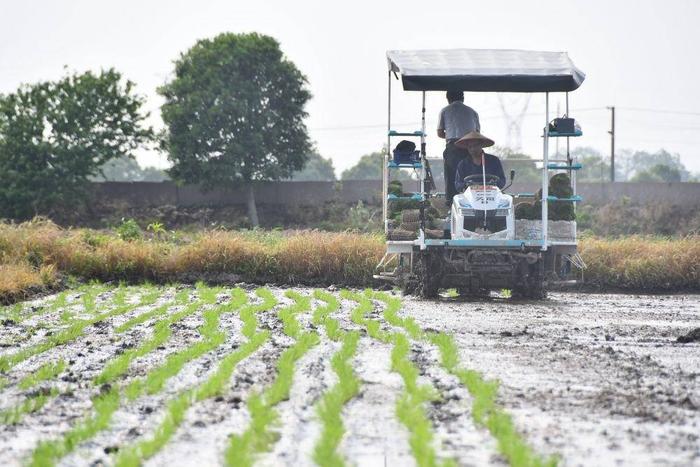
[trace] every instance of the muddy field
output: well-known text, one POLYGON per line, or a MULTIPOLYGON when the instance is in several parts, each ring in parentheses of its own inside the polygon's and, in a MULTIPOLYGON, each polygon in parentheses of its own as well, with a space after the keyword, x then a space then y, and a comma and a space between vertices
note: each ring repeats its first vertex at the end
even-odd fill
POLYGON ((446 298, 432 302, 378 292, 269 288, 145 287, 113 287, 94 285, 0 309, 0 465, 343 465, 669 465, 700 465, 700 342, 679 343, 676 339, 700 327, 700 296, 655 296, 553 294, 544 302, 522 302, 496 297, 474 301, 446 298))

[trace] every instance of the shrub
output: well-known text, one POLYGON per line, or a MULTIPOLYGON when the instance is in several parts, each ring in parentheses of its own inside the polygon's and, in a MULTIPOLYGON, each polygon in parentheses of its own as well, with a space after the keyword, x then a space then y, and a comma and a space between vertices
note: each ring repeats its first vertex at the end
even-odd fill
POLYGON ((121 223, 116 229, 117 234, 121 239, 126 241, 130 241, 142 238, 143 234, 140 227, 135 220, 131 219, 122 219, 121 223))

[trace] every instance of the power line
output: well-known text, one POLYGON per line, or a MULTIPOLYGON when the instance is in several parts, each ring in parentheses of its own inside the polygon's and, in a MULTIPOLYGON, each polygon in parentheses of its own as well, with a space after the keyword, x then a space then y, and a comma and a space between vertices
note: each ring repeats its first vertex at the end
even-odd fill
POLYGON ((700 116, 700 112, 683 111, 671 110, 667 110, 647 108, 627 107, 616 107, 623 110, 641 112, 646 112, 661 113, 672 114, 685 115, 700 116))
MULTIPOLYGON (((361 129, 385 128, 387 123, 376 123, 378 124, 348 125, 342 125, 327 127, 322 127, 310 128, 311 131, 339 131, 361 129)), ((605 110, 605 107, 590 107, 592 108, 571 109, 569 113, 594 111, 599 110, 605 110)), ((493 119, 504 119, 504 115, 491 114, 493 115, 479 115, 480 120, 493 119)), ((414 122, 393 123, 392 126, 397 126, 420 125, 422 121, 412 121, 414 122)), ((529 112, 523 115, 529 117, 536 116, 541 116, 545 113, 529 112)))
POLYGON ((700 130, 700 126, 681 126, 670 124, 666 124, 648 121, 637 120, 633 119, 623 118, 621 120, 625 122, 630 123, 637 125, 644 126, 650 126, 654 127, 643 130, 646 131, 673 131, 700 130))

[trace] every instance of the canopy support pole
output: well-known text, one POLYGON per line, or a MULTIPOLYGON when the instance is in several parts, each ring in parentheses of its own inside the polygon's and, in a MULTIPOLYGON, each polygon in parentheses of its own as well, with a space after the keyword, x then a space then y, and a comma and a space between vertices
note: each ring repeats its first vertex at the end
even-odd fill
POLYGON ((548 233, 548 169, 547 169, 549 162, 548 158, 549 148, 549 92, 545 92, 545 114, 546 118, 543 139, 543 157, 542 180, 542 201, 541 199, 542 212, 541 216, 542 220, 542 250, 547 251, 548 233))
POLYGON ((426 104, 426 91, 422 91, 421 114, 421 132, 420 141, 421 155, 420 188, 420 192, 422 196, 421 207, 421 220, 419 228, 419 236, 418 238, 422 249, 425 249, 425 217, 424 209, 427 196, 425 188, 426 168, 427 163, 426 158, 426 140, 425 136, 426 126, 425 120, 426 104))
POLYGON ((387 137, 386 156, 383 162, 382 191, 382 200, 384 231, 386 235, 388 232, 388 178, 389 176, 388 163, 391 158, 391 150, 390 146, 391 140, 389 133, 391 129, 391 69, 388 72, 388 100, 387 123, 387 137))

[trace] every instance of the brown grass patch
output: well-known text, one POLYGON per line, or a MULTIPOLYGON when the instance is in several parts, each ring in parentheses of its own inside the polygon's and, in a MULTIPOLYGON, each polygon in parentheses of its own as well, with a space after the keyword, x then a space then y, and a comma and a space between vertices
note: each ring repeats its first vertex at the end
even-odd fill
MULTIPOLYGON (((154 237, 125 242, 111 233, 84 229, 61 229, 49 221, 38 220, 22 224, 0 224, 0 301, 6 302, 19 299, 35 291, 53 286, 57 280, 57 273, 84 279, 164 282, 195 278, 210 279, 222 274, 239 276, 240 280, 251 282, 274 282, 285 284, 371 286, 374 268, 384 253, 384 242, 381 235, 311 231, 279 232, 242 232, 212 231, 199 233, 178 242, 168 241, 154 237)), ((584 238, 580 242, 579 249, 588 266, 584 277, 587 284, 604 289, 643 291, 700 291, 700 238, 666 239, 650 237, 628 237, 619 239, 584 238)))

